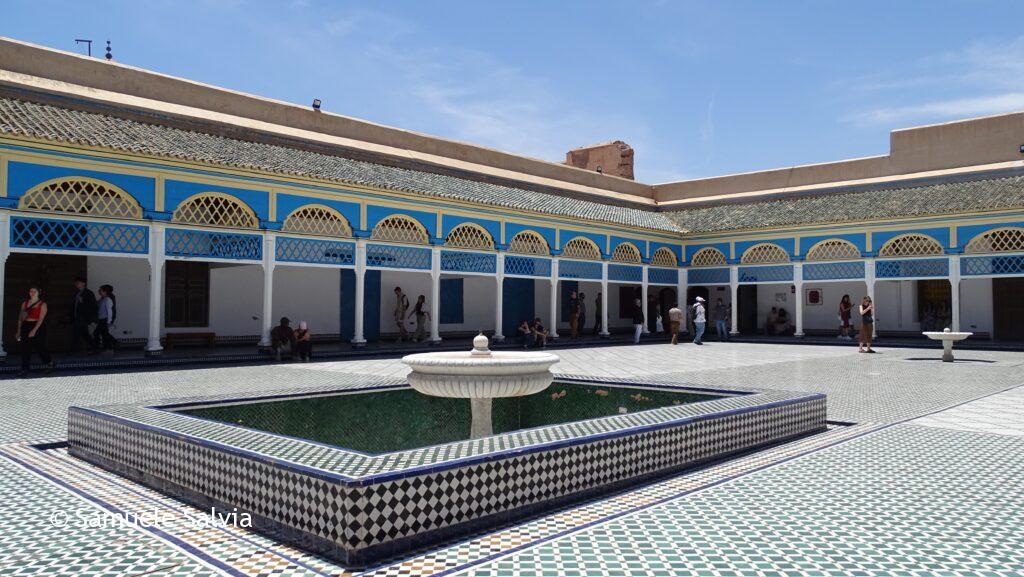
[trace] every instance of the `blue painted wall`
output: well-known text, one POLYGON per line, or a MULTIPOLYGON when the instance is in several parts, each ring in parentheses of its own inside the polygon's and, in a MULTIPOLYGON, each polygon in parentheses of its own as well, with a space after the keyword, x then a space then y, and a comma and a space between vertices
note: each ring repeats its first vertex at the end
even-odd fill
POLYGON ((800 238, 800 254, 805 256, 812 247, 822 241, 832 239, 840 239, 848 241, 855 245, 862 254, 866 252, 866 233, 855 233, 851 234, 838 234, 824 235, 808 236, 800 238))
POLYGON ((505 278, 503 287, 502 330, 506 338, 514 338, 518 335, 517 328, 520 322, 524 320, 531 322, 536 317, 534 279, 505 278))
POLYGON ((531 230, 541 235, 547 242, 550 249, 554 249, 556 245, 555 242, 555 230, 552 228, 523 225, 515 223, 506 223, 505 227, 506 237, 506 243, 512 239, 515 235, 524 230, 531 230))
POLYGON ((297 195, 285 194, 277 194, 276 199, 277 209, 276 213, 278 221, 282 222, 293 212, 300 207, 311 204, 321 204, 337 210, 347 219, 350 226, 353 230, 358 230, 360 226, 360 207, 358 203, 316 198, 305 197, 297 195))
POLYGON ((7 197, 20 198, 25 192, 39 184, 53 179, 78 176, 90 178, 107 182, 125 191, 137 200, 144 209, 153 211, 155 204, 155 178, 106 172, 34 164, 11 161, 8 165, 7 197))
MULTIPOLYGON (((685 248, 685 262, 688 264, 691 260, 694 254, 703 249, 709 247, 717 249, 723 254, 727 260, 730 259, 730 245, 727 241, 720 243, 711 243, 695 245, 687 245, 685 248)), ((740 256, 738 252, 736 256, 740 256)))
POLYGON ((992 224, 986 224, 963 226, 957 226, 957 247, 962 249, 974 238, 978 235, 990 230, 1001 228, 1012 227, 1024 228, 1024 222, 1019 221, 1015 222, 992 224))
POLYGON ((264 191, 227 187, 201 183, 167 180, 164 185, 164 212, 172 213, 186 199, 196 194, 208 192, 216 192, 232 196, 250 207, 260 220, 269 220, 269 193, 264 191))
POLYGON ((440 279, 440 324, 460 324, 464 322, 464 286, 462 278, 440 279))
MULTIPOLYGON (((607 235, 593 233, 567 229, 560 229, 559 233, 560 243, 559 248, 564 249, 567 243, 574 238, 579 237, 587 238, 596 243, 599 248, 602 255, 607 254, 607 235)), ((639 245, 642 254, 644 249, 644 245, 639 245)))
POLYGON ((403 209, 399 208, 374 205, 367 205, 367 230, 372 230, 382 220, 390 216, 400 214, 411 218, 417 221, 425 227, 430 237, 434 239, 437 235, 436 214, 429 212, 403 209))
POLYGON ((791 259, 795 252, 795 238, 789 238, 763 239, 756 240, 740 241, 735 242, 735 257, 738 261, 748 249, 755 245, 768 243, 777 245, 784 249, 791 259))
POLYGON ((477 224, 489 232, 495 244, 501 244, 501 231, 499 221, 444 214, 442 217, 442 232, 441 237, 445 238, 454 228, 463 223, 470 222, 477 224))

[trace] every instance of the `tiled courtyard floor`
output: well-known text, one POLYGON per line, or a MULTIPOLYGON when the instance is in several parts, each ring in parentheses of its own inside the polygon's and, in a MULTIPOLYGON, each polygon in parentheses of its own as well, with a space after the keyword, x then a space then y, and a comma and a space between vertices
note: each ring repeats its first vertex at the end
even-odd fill
MULTIPOLYGON (((712 343, 704 347, 657 345, 558 350, 563 362, 554 370, 572 375, 667 382, 721 388, 765 388, 825 392, 829 397, 829 419, 855 424, 814 436, 460 541, 434 551, 419 552, 364 572, 373 575, 923 575, 1024 575, 1024 353, 964 351, 958 363, 939 363, 936 350, 891 349, 865 356, 843 347, 712 343)), ((357 382, 399 383, 407 370, 395 359, 0 380, 0 575, 344 575, 342 568, 238 528, 196 527, 187 521, 201 512, 68 457, 63 450, 38 451, 27 443, 64 439, 66 407, 212 395, 248 396, 282 390, 357 382), (168 519, 156 531, 115 523, 100 527, 80 527, 73 521, 100 508, 139 516, 160 510, 168 519)))

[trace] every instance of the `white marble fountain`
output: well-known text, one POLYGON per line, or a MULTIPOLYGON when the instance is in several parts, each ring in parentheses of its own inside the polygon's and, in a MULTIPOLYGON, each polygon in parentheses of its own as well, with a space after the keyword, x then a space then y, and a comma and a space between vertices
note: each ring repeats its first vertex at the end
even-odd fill
POLYGON ((971 332, 952 332, 950 328, 947 328, 942 331, 933 331, 923 332, 924 335, 933 340, 938 340, 943 342, 943 352, 942 361, 947 362, 954 362, 954 357, 951 350, 954 343, 965 339, 974 334, 971 332))
POLYGON ((470 399, 472 415, 471 438, 478 438, 492 435, 492 399, 498 397, 526 396, 540 392, 549 386, 554 378, 549 368, 560 360, 558 356, 543 352, 490 351, 487 337, 481 333, 473 339, 473 350, 468 352, 442 352, 414 354, 403 357, 402 361, 413 370, 407 377, 412 388, 423 394, 442 397, 470 399))

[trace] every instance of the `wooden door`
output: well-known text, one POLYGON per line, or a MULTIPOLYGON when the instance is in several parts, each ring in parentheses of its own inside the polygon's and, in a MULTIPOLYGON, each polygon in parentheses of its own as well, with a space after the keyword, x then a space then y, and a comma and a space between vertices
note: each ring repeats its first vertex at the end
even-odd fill
MULTIPOLYGON (((10 255, 6 265, 5 292, 3 307, 3 336, 5 347, 9 352, 17 352, 14 336, 20 304, 26 299, 28 287, 33 286, 40 288, 48 307, 47 330, 47 342, 52 351, 67 351, 71 346, 71 327, 67 322, 75 292, 74 280, 77 275, 86 276, 87 260, 84 256, 25 254, 15 253, 10 255)), ((89 283, 90 289, 96 290, 95 283, 89 283)))
POLYGON ((997 278, 992 281, 994 329, 994 338, 1006 341, 1024 341, 1024 278, 997 278))

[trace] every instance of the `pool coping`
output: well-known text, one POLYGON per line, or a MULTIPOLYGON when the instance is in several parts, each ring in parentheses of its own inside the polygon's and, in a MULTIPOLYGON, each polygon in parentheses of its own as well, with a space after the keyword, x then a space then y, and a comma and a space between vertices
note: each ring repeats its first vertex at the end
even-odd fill
POLYGON ((375 473, 353 474, 334 468, 313 466, 302 460, 282 456, 281 451, 267 452, 264 445, 251 443, 238 445, 210 439, 179 427, 158 424, 158 419, 170 417, 182 424, 189 420, 221 433, 241 428, 258 441, 277 439, 295 447, 317 448, 334 455, 347 455, 373 463, 385 461, 408 462, 410 458, 452 447, 470 447, 482 440, 465 440, 373 455, 314 441, 211 420, 170 410, 188 407, 281 400, 306 396, 328 396, 385 390, 400 390, 410 388, 406 381, 364 386, 287 389, 269 395, 192 397, 169 402, 116 404, 93 407, 69 407, 69 414, 79 413, 107 421, 130 422, 138 428, 172 436, 181 441, 209 447, 276 466, 294 468, 309 475, 350 486, 363 486, 407 476, 441 471, 523 455, 678 426, 689 423, 826 398, 824 394, 768 390, 734 390, 631 380, 587 379, 556 375, 556 382, 654 389, 722 396, 717 399, 562 424, 543 426, 495 435, 481 441, 497 444, 526 434, 537 435, 581 424, 616 427, 606 431, 584 434, 575 434, 551 441, 529 442, 504 449, 496 448, 463 456, 452 457, 412 466, 396 466, 375 473), (734 407, 719 410, 715 406, 725 399, 746 401, 734 407), (645 424, 628 425, 625 421, 638 415, 656 420, 645 424), (662 414, 686 412, 684 408, 700 410, 696 414, 658 417, 662 414))

